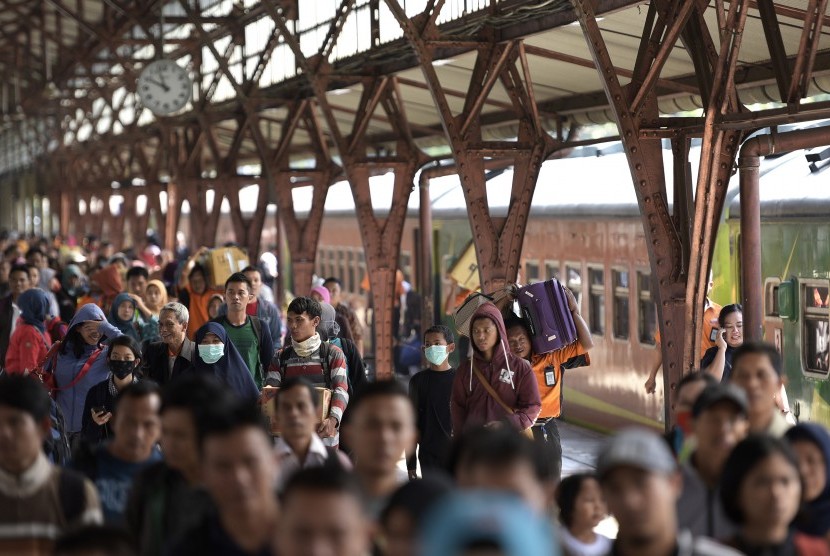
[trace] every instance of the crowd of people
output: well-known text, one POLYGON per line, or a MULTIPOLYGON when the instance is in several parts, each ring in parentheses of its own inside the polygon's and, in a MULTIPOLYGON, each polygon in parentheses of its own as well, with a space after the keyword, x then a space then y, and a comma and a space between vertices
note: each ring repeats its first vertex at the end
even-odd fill
POLYGON ((268 269, 252 265, 216 284, 201 250, 177 263, 158 252, 114 253, 93 238, 80 250, 39 239, 24 243, 3 238, 0 301, 0 554, 115 555, 529 555, 830 555, 830 435, 821 425, 788 421, 781 357, 772 345, 743 341, 741 307, 733 304, 706 316, 710 339, 698 371, 684 377, 674 393, 678 426, 669 439, 646 429, 626 429, 609 438, 598 455, 595 472, 562 477, 562 449, 559 432, 565 371, 590 365, 591 335, 574 295, 565 290, 576 333, 576 341, 549 353, 534 353, 531 326, 509 309, 479 297, 468 326, 469 350, 455 369, 449 362, 459 339, 448 326, 436 325, 423 330, 409 290, 402 289, 397 307, 402 339, 416 338, 425 368, 405 379, 369 381, 363 361, 363 325, 342 297, 340 280, 332 276, 282 307, 276 302, 268 269), (611 514, 619 526, 614 539, 595 532, 598 524, 611 514))

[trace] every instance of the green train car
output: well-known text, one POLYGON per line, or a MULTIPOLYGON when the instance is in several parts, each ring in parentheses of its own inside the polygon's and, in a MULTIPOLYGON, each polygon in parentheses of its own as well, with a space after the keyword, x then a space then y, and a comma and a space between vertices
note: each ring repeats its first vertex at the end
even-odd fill
MULTIPOLYGON (((762 241, 761 246, 764 287, 764 339, 777 346, 782 355, 786 377, 786 386, 792 411, 799 420, 817 422, 830 426, 830 273, 830 171, 809 163, 802 151, 766 161, 762 165, 761 188, 762 241)), ((724 305, 740 299, 740 207, 736 176, 733 180, 716 243, 713 267, 715 283, 713 298, 724 305)))

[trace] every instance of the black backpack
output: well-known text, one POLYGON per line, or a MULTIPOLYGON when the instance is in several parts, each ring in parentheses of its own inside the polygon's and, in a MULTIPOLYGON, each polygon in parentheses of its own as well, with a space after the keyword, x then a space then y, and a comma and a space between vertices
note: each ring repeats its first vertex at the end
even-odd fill
POLYGON ((48 438, 44 442, 44 452, 48 459, 58 466, 65 467, 69 464, 72 454, 72 448, 69 439, 64 416, 59 406, 54 400, 51 400, 50 409, 50 433, 48 438))

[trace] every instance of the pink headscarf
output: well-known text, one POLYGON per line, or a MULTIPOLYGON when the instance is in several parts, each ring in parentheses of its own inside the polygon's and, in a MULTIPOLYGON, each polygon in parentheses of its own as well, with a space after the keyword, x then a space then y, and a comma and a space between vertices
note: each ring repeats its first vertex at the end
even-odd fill
POLYGON ((324 303, 330 303, 331 296, 329 290, 323 286, 318 285, 311 288, 309 295, 310 297, 312 293, 318 293, 323 299, 324 303))

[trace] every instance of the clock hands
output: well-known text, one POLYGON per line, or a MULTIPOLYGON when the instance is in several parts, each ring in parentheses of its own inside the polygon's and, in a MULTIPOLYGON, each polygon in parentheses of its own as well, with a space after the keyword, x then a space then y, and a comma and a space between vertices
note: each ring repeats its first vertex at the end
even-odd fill
POLYGON ((170 91, 170 87, 166 85, 163 80, 159 81, 149 78, 145 80, 150 83, 152 83, 159 86, 163 88, 165 92, 169 92, 170 91))

